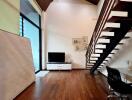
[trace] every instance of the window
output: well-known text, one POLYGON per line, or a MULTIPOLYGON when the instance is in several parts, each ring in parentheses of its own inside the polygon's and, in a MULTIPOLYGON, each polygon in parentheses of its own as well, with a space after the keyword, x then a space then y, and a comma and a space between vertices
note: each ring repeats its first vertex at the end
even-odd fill
POLYGON ((20 11, 21 11, 20 18, 20 36, 26 37, 29 38, 29 39, 31 43, 32 51, 33 59, 35 70, 35 72, 37 72, 41 70, 41 30, 40 26, 41 28, 40 22, 41 24, 40 20, 41 18, 39 14, 37 13, 28 0, 21 0, 20 11), (25 7, 23 6, 26 5, 25 7))
POLYGON ((25 15, 25 17, 27 17, 29 19, 38 26, 40 26, 40 24, 39 17, 40 17, 38 13, 33 7, 30 3, 31 2, 28 2, 32 0, 20 0, 20 10, 23 15, 25 15))

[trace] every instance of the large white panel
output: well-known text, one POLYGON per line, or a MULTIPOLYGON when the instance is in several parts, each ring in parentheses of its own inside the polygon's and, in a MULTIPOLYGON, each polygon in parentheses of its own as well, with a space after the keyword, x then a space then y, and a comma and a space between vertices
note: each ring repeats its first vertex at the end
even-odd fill
POLYGON ((0 73, 1 71, 0 80, 0 94, 4 94, 0 96, 0 100, 12 100, 25 89, 35 81, 35 74, 33 64, 32 54, 31 45, 28 39, 15 35, 14 34, 3 31, 0 30, 0 73))

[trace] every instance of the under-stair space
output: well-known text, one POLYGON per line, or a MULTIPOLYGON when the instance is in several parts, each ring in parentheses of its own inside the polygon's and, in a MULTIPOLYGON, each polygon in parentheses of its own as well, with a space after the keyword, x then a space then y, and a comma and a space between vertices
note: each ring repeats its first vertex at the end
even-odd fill
POLYGON ((114 56, 123 46, 131 37, 132 36, 130 32, 132 27, 132 0, 105 0, 104 4, 103 6, 99 17, 95 28, 89 45, 87 49, 86 56, 86 66, 89 70, 90 69, 91 74, 94 74, 95 70, 99 70, 100 68, 104 67, 109 64, 109 63, 114 56))

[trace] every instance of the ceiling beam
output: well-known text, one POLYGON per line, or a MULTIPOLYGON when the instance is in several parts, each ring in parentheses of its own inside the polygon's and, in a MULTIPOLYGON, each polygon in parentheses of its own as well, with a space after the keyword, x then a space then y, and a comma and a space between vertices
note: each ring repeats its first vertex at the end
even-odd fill
POLYGON ((100 0, 85 0, 95 5, 97 5, 99 1, 100 0))
POLYGON ((41 8, 42 10, 46 11, 50 4, 53 0, 36 0, 36 1, 41 8))

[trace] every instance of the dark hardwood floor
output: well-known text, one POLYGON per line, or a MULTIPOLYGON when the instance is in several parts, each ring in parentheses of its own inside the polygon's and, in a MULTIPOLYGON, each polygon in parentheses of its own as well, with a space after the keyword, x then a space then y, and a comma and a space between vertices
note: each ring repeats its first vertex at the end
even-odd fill
POLYGON ((44 77, 36 79, 36 82, 34 83, 28 88, 18 96, 14 99, 17 100, 107 100, 107 90, 108 92, 106 78, 100 74, 93 76, 90 75, 88 70, 74 70, 72 71, 54 71, 50 72, 44 77))

